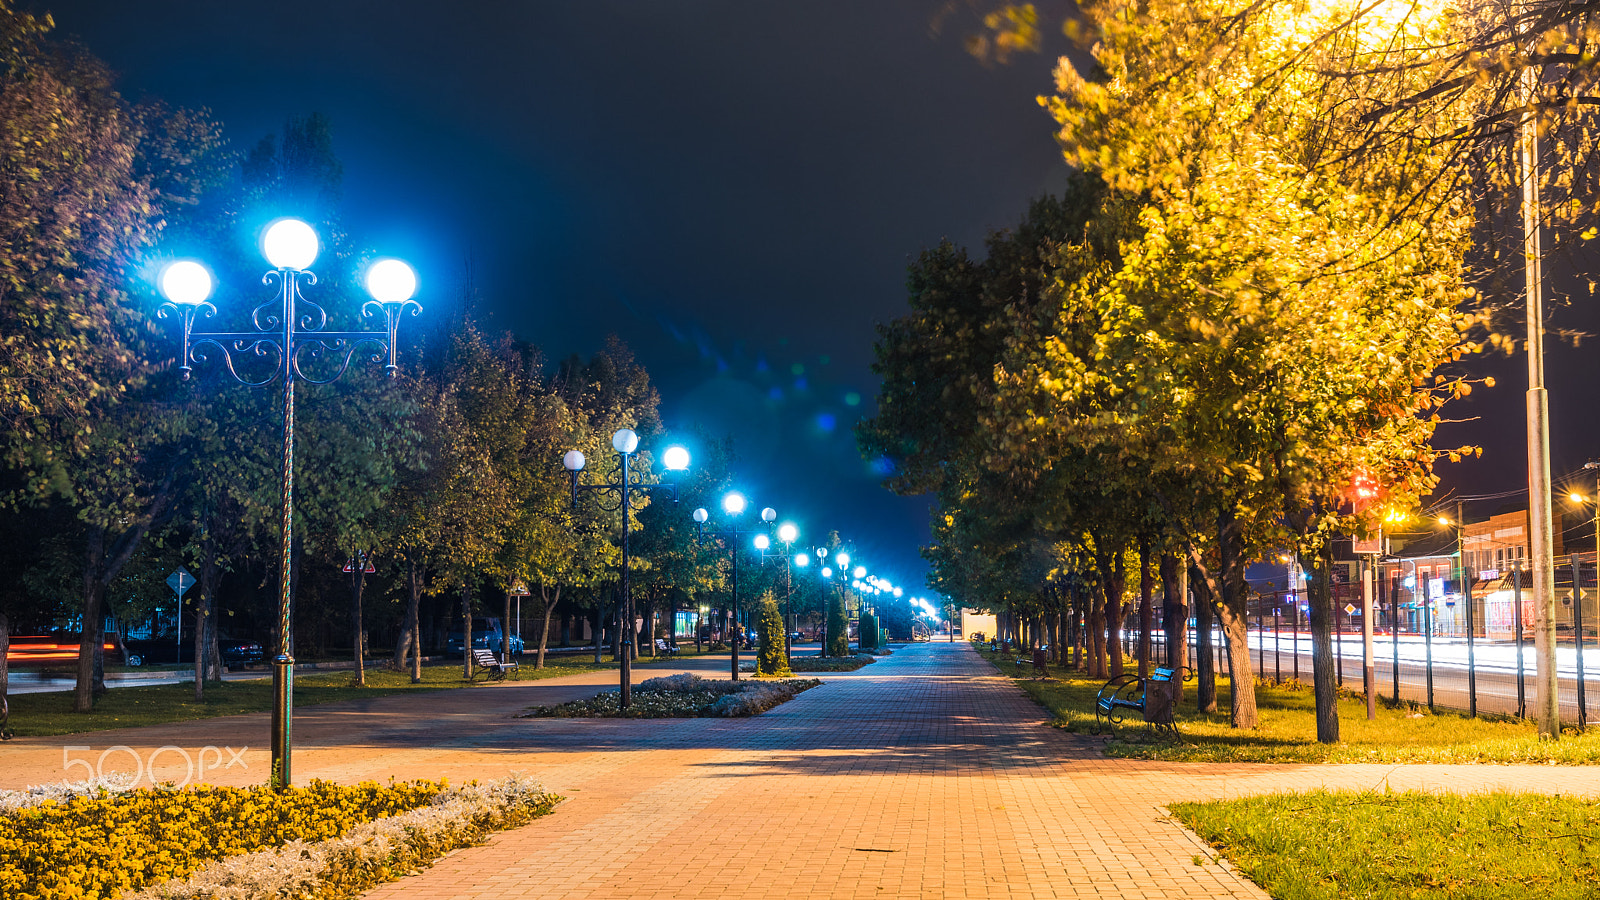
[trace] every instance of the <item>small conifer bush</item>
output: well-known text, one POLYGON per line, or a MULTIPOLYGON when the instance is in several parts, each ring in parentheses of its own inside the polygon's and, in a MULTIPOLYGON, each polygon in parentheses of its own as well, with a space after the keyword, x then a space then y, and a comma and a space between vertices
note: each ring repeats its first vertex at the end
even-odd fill
POLYGON ((786 635, 782 617, 773 591, 767 590, 758 601, 758 621, 759 649, 757 659, 757 671, 758 675, 787 677, 791 674, 786 649, 786 635))

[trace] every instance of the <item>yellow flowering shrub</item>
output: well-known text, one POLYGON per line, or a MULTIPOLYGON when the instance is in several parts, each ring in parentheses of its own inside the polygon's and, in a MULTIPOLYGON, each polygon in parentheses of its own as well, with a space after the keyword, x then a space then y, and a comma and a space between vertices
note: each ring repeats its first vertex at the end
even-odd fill
POLYGON ((75 797, 66 801, 49 801, 0 816, 0 896, 9 900, 100 900, 153 883, 187 875, 207 862, 300 840, 312 842, 338 837, 360 824, 428 805, 445 787, 444 783, 423 781, 382 784, 369 782, 348 786, 314 780, 306 786, 279 792, 266 787, 240 788, 201 786, 179 790, 153 789, 75 797))

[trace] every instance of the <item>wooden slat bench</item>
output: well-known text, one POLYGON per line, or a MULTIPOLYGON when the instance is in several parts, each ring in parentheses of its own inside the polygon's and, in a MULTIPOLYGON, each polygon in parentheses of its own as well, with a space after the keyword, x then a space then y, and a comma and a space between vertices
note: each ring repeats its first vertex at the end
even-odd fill
POLYGON ((518 669, 518 663, 511 661, 502 662, 490 649, 472 649, 472 656, 475 669, 480 669, 498 679, 504 679, 507 673, 518 669))

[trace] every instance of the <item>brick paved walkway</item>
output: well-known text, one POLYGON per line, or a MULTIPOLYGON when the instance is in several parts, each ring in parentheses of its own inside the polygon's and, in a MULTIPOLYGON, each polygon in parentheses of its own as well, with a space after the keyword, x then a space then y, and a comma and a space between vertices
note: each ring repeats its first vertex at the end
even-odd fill
MULTIPOLYGON (((554 815, 450 856, 422 874, 375 890, 368 898, 596 898, 995 897, 1264 897, 1260 890, 1210 859, 1211 851, 1161 813, 1170 801, 1322 787, 1543 790, 1600 796, 1600 767, 1209 765, 1107 760, 1088 739, 1045 726, 1043 711, 965 645, 915 644, 855 673, 827 676, 826 684, 758 718, 739 720, 527 720, 509 715, 529 702, 590 693, 602 675, 307 709, 297 723, 296 778, 495 777, 514 770, 530 773, 569 799, 554 815)), ((195 747, 265 737, 264 716, 244 716, 154 729, 14 742, 0 749, 0 788, 59 778, 61 744, 195 747)), ((210 773, 212 781, 253 782, 266 767, 263 755, 250 769, 210 773)), ((720 673, 716 660, 684 663, 683 667, 720 673)))

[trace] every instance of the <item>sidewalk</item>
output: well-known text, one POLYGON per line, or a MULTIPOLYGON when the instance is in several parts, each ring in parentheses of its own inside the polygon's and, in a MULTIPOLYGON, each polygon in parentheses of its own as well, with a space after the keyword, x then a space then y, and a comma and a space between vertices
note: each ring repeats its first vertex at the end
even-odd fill
MULTIPOLYGON (((1044 726, 1042 710, 963 644, 912 644, 857 672, 825 676, 825 684, 758 718, 733 720, 538 720, 509 718, 536 693, 584 695, 607 679, 593 676, 313 708, 297 719, 296 780, 413 777, 488 778, 523 770, 570 799, 549 817, 449 856, 422 874, 376 889, 369 898, 632 898, 1003 897, 1265 897, 1256 887, 1210 859, 1210 851, 1160 812, 1170 801, 1322 787, 1543 790, 1600 796, 1600 767, 1206 765, 1105 759, 1092 740, 1044 726)), ((248 716, 156 729, 70 737, 92 747, 220 744, 230 732, 265 743, 265 716, 248 716)), ((0 746, 0 788, 60 778, 62 738, 0 746)), ((266 770, 265 755, 252 748, 250 772, 212 772, 214 781, 255 783, 266 770)), ((719 659, 684 661, 720 675, 719 659)), ((653 666, 639 671, 640 680, 672 669, 653 666)))

